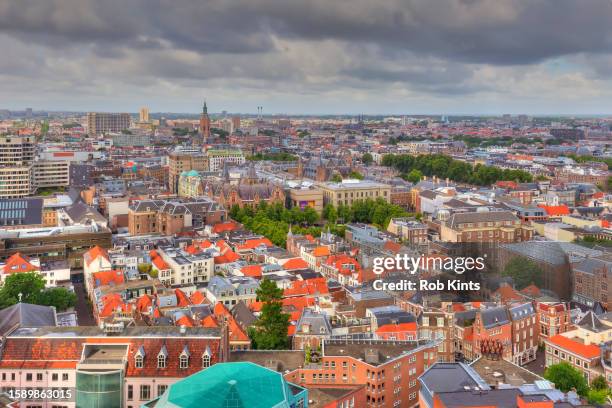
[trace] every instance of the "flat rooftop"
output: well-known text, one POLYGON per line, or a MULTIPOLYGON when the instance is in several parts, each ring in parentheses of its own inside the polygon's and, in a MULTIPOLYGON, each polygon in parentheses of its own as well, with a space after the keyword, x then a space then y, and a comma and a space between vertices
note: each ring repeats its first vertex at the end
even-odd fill
POLYGON ((470 365, 478 373, 486 383, 492 386, 496 386, 500 383, 516 386, 520 386, 526 384, 532 384, 543 379, 536 374, 510 362, 502 359, 498 360, 493 360, 482 357, 470 365))
POLYGON ((328 340, 324 342, 323 354, 326 356, 349 356, 357 359, 361 359, 367 363, 376 366, 383 364, 405 354, 409 354, 420 346, 428 344, 427 342, 409 341, 405 342, 381 340, 328 340))
POLYGON ((348 387, 346 388, 308 388, 309 408, 321 408, 343 396, 352 392, 360 387, 348 387))

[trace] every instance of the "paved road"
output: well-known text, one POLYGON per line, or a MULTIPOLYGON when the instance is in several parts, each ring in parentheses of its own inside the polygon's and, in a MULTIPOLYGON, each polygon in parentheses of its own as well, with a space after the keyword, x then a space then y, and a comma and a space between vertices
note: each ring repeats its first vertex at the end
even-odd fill
POLYGON ((78 321, 79 326, 93 326, 97 325, 92 312, 91 308, 88 303, 88 299, 85 290, 83 282, 78 282, 73 284, 77 298, 76 303, 75 309, 77 313, 78 321))

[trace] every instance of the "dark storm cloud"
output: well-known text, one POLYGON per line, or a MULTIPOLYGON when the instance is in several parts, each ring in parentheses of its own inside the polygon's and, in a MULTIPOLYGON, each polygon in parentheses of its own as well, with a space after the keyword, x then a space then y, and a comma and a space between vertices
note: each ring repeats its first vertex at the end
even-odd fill
MULTIPOLYGON (((612 46, 612 0, 247 0, 0 0, 0 44, 6 61, 0 61, 0 83, 11 81, 11 90, 20 85, 14 81, 30 78, 89 84, 91 79, 104 84, 107 93, 121 92, 122 83, 155 84, 162 82, 207 86, 213 83, 236 88, 240 86, 305 93, 316 91, 379 88, 385 84, 425 95, 456 95, 498 91, 516 86, 525 67, 541 68, 541 64, 560 57, 581 59, 579 73, 591 70, 593 77, 606 74, 612 46), (599 61, 589 68, 591 60, 599 61)), ((537 81, 546 76, 531 74, 537 81)))
POLYGON ((355 43, 364 42, 474 62, 498 64, 521 64, 572 53, 609 51, 612 44, 612 2, 605 0, 503 0, 378 0, 319 0, 297 1, 261 0, 26 0, 15 1, 4 0, 0 6, 0 29, 6 32, 39 36, 38 40, 42 42, 54 37, 81 42, 99 41, 113 43, 120 41, 142 46, 160 46, 164 40, 175 47, 204 52, 264 52, 274 48, 272 36, 293 39, 317 40, 332 39, 355 43))

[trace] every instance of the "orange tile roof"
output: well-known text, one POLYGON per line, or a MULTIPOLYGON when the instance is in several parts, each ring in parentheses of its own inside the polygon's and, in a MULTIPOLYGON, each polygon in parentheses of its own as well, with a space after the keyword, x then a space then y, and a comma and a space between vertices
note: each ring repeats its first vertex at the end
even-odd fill
POLYGON ((235 222, 231 221, 227 221, 229 222, 224 222, 215 224, 212 229, 213 232, 218 234, 224 232, 237 230, 239 228, 239 224, 235 222))
POLYGON ((138 298, 138 299, 136 303, 136 307, 138 311, 143 312, 148 312, 150 307, 154 304, 153 303, 152 299, 149 295, 145 294, 138 298))
POLYGON ((267 247, 271 247, 274 246, 272 242, 267 238, 261 238, 259 239, 252 239, 246 240, 244 244, 238 245, 236 245, 236 250, 242 250, 253 249, 263 245, 267 247))
POLYGON ((393 241, 386 241, 384 244, 383 248, 391 251, 394 253, 400 252, 401 246, 400 244, 393 241))
POLYGON ((256 302, 251 302, 248 306, 251 311, 255 312, 259 312, 261 311, 263 306, 263 302, 255 301, 256 302))
POLYGON ((176 325, 177 326, 194 327, 194 323, 192 319, 188 316, 186 315, 184 315, 177 319, 175 323, 176 325))
POLYGON ((177 298, 177 305, 180 307, 185 307, 190 305, 191 303, 189 299, 182 290, 181 290, 177 288, 175 290, 175 294, 177 298))
POLYGON ((554 216, 569 215, 570 213, 569 207, 566 205, 553 206, 539 205, 540 208, 544 209, 547 215, 550 216, 554 216))
POLYGON ((261 278, 262 276, 262 266, 260 265, 247 265, 241 268, 241 270, 244 276, 247 276, 257 278, 261 278))
POLYGON ((328 247, 324 246, 318 246, 320 247, 316 247, 313 251, 313 255, 316 257, 323 257, 328 256, 330 255, 330 251, 328 247))
POLYGON ((217 328, 218 326, 218 322, 216 318, 212 315, 210 315, 201 320, 201 325, 202 327, 213 328, 217 328))
POLYGON ((300 258, 293 258, 288 260, 281 266, 285 269, 288 270, 303 269, 308 268, 308 264, 304 259, 300 258))
POLYGON ((197 290, 191 294, 190 299, 191 303, 195 305, 208 303, 208 301, 203 293, 197 290))
POLYGON ((390 324, 386 324, 379 327, 376 331, 377 334, 384 333, 388 333, 411 332, 416 332, 417 328, 416 322, 406 322, 408 323, 390 324))
POLYGON ((157 270, 166 270, 170 269, 170 267, 159 254, 156 250, 152 250, 151 252, 150 250, 150 256, 153 264, 157 270))
POLYGON ((325 263, 334 267, 340 273, 344 275, 351 275, 354 273, 361 273, 361 266, 357 260, 353 258, 343 254, 338 255, 333 255, 328 258, 325 263), (344 266, 346 265, 353 265, 353 269, 344 266))
POLYGON ((33 272, 41 270, 31 263, 28 257, 18 252, 7 259, 5 266, 4 264, 3 273, 8 274, 26 272, 33 272))
POLYGON ((102 257, 109 261, 110 261, 110 259, 107 251, 103 248, 97 245, 86 252, 85 251, 84 257, 85 261, 88 266, 99 257, 102 257))
POLYGON ((285 297, 303 296, 310 295, 322 295, 329 294, 329 289, 327 285, 327 280, 324 278, 314 278, 301 281, 293 281, 290 287, 284 290, 283 295, 285 297))
POLYGON ((590 359, 595 358, 600 356, 601 351, 599 347, 593 344, 587 345, 584 344, 559 334, 548 339, 548 341, 561 348, 586 359, 590 359))
POLYGON ((523 297, 514 289, 511 286, 507 285, 501 285, 495 293, 495 295, 499 295, 502 302, 514 301, 515 300, 519 301, 523 299, 523 297))
POLYGON ((125 282, 125 278, 123 272, 118 270, 112 270, 110 271, 103 271, 97 272, 92 274, 92 278, 94 285, 94 287, 98 287, 108 285, 116 285, 121 284, 125 282))

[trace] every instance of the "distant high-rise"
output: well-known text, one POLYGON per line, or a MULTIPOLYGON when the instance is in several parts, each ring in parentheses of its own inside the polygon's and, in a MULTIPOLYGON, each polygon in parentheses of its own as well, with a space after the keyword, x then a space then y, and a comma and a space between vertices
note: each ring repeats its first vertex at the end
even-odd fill
POLYGON ((101 133, 110 132, 121 132, 121 131, 129 128, 131 124, 131 118, 129 113, 110 113, 90 112, 87 114, 88 132, 91 137, 101 133))
POLYGON ((144 123, 148 123, 149 121, 149 108, 147 107, 142 107, 141 109, 140 107, 139 122, 144 123))
POLYGON ((241 128, 241 120, 240 116, 236 115, 234 116, 233 116, 231 120, 232 126, 232 133, 241 128))
POLYGON ((210 136, 211 121, 209 116, 208 113, 206 101, 204 101, 203 109, 200 118, 200 133, 203 139, 205 140, 209 138, 210 136))
POLYGON ((31 108, 26 108, 25 112, 25 116, 27 119, 31 119, 33 116, 33 109, 31 108))

